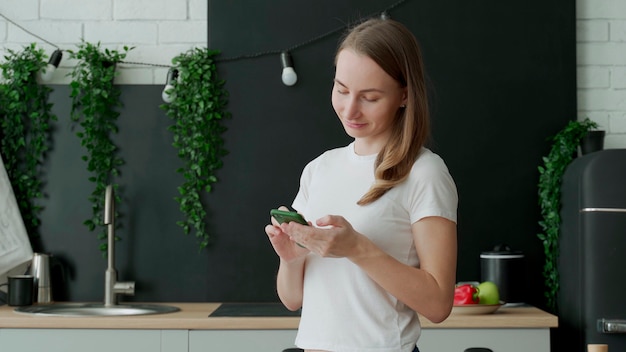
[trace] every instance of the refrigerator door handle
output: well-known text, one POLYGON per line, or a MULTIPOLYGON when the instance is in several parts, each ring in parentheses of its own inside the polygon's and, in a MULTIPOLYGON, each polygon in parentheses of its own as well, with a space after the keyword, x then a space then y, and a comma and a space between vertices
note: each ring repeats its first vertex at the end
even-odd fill
POLYGON ((626 213, 626 209, 622 208, 596 208, 591 207, 587 208, 584 208, 579 211, 583 213, 592 212, 601 212, 620 213, 626 213))
POLYGON ((626 320, 618 319, 603 319, 597 319, 597 328, 598 332, 603 333, 626 333, 626 320))

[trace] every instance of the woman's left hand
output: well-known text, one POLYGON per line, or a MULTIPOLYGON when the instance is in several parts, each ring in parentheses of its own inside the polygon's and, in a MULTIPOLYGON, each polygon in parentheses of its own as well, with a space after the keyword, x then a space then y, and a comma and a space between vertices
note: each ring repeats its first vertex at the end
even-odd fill
POLYGON ((359 233, 354 230, 352 226, 344 217, 335 215, 328 215, 318 219, 315 223, 317 227, 300 225, 295 223, 285 223, 281 224, 282 231, 290 236, 292 240, 296 241, 311 251, 323 257, 349 257, 355 255, 358 249, 358 244, 364 237, 359 233))

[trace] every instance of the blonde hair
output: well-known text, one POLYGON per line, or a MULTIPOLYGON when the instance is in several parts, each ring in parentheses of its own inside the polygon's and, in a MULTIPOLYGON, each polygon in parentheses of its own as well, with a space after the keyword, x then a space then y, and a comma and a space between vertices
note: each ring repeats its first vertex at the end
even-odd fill
POLYGON ((354 27, 342 40, 337 51, 337 55, 344 49, 351 49, 374 60, 382 69, 399 83, 407 92, 407 102, 405 108, 399 108, 392 126, 392 134, 387 143, 378 154, 375 164, 375 182, 356 204, 367 205, 377 200, 390 189, 406 180, 414 163, 430 135, 430 120, 426 84, 421 53, 417 40, 411 32, 403 25, 398 22, 388 19, 370 19, 354 27))

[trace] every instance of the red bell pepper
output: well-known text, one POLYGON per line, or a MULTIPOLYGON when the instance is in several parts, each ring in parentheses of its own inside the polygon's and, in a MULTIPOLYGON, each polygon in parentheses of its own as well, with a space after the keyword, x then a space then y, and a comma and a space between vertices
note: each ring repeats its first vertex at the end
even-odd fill
POLYGON ((477 287, 471 284, 463 284, 455 286, 454 301, 454 305, 478 304, 479 302, 478 290, 477 287))

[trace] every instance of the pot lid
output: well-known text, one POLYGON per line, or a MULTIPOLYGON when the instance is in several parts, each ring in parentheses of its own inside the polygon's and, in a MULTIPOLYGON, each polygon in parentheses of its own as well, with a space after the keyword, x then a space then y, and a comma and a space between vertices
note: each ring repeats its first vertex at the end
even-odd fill
POLYGON ((506 244, 500 244, 496 245, 492 251, 486 251, 481 253, 480 258, 491 259, 506 259, 523 258, 524 256, 521 251, 513 250, 506 244))

